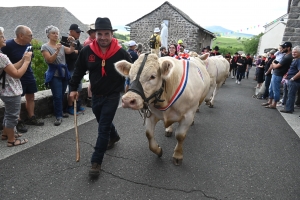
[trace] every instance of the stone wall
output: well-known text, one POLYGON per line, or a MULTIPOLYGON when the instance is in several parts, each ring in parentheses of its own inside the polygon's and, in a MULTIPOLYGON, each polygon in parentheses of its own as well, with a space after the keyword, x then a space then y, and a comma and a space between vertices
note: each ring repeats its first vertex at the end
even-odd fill
POLYGON ((283 38, 283 42, 287 42, 288 41, 292 43, 293 47, 297 45, 300 45, 300 0, 292 0, 291 3, 290 7, 289 16, 283 38))
MULTIPOLYGON (((39 118, 45 118, 46 116, 54 114, 53 104, 53 100, 51 90, 43 90, 45 91, 40 91, 36 93, 35 94, 35 115, 39 118)), ((80 92, 80 96, 82 104, 84 105, 86 104, 87 94, 87 88, 89 83, 87 82, 88 83, 83 83, 82 87, 82 91, 80 92)), ((21 119, 27 119, 28 113, 27 115, 26 104, 25 106, 26 101, 24 97, 22 97, 21 102, 21 111, 20 116, 21 114, 21 119)), ((5 107, 4 109, 4 104, 0 99, 0 130, 2 130, 2 124, 4 113, 5 107)), ((64 101, 64 105, 67 105, 67 96, 65 93, 64 101)))
POLYGON ((172 8, 168 4, 164 4, 156 10, 146 16, 131 24, 130 38, 138 43, 143 44, 143 51, 150 51, 149 42, 150 37, 153 33, 155 27, 159 27, 161 30, 161 23, 165 20, 169 20, 168 33, 168 44, 176 44, 179 39, 183 40, 185 46, 187 50, 194 51, 200 51, 204 47, 209 46, 211 43, 212 36, 206 33, 188 21, 180 15, 177 11, 172 8))

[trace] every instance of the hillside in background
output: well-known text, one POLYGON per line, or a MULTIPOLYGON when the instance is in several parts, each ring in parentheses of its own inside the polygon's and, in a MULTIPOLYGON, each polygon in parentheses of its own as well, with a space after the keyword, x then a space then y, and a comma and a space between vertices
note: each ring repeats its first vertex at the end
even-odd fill
POLYGON ((115 32, 122 34, 130 34, 130 32, 126 30, 124 25, 116 25, 118 26, 113 26, 113 29, 119 29, 115 32))
POLYGON ((224 55, 228 53, 229 52, 230 52, 232 56, 235 52, 243 52, 245 47, 244 48, 244 44, 247 40, 247 38, 243 37, 217 37, 213 40, 212 47, 211 46, 212 50, 215 46, 218 46, 220 50, 219 51, 220 53, 224 55))
POLYGON ((205 27, 205 29, 209 30, 209 31, 214 33, 218 35, 216 36, 227 37, 235 37, 250 38, 254 36, 255 35, 242 33, 237 32, 233 32, 232 30, 227 29, 220 26, 207 26, 209 27, 205 27), (222 35, 219 34, 223 33, 222 34, 222 35), (230 34, 227 34, 228 33, 230 34))

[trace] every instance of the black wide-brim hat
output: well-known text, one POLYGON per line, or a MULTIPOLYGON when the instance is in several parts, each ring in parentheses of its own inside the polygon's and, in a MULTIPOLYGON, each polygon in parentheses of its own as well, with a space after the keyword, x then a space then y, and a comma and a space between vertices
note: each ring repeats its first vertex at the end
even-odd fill
POLYGON ((110 19, 105 17, 105 18, 98 17, 95 22, 95 30, 106 30, 117 31, 117 29, 113 29, 111 24, 110 19))

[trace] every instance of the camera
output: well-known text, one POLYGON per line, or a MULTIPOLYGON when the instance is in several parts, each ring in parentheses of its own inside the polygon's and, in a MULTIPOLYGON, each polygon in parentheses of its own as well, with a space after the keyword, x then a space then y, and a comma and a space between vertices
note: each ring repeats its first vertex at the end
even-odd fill
POLYGON ((276 60, 274 60, 274 63, 276 64, 280 63, 276 60))
POLYGON ((33 47, 32 46, 28 46, 25 51, 25 53, 28 52, 33 52, 33 47))
POLYGON ((70 46, 70 44, 68 40, 68 37, 66 36, 62 36, 60 42, 62 45, 66 46, 70 46))

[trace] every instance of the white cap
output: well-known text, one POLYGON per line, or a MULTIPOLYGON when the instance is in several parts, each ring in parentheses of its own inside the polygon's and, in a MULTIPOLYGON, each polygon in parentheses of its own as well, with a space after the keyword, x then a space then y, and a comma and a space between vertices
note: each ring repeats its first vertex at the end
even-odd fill
POLYGON ((132 46, 136 46, 137 45, 135 41, 132 40, 128 42, 128 46, 131 47, 132 46))
POLYGON ((160 32, 159 26, 158 28, 157 26, 154 30, 155 34, 156 33, 160 32))

